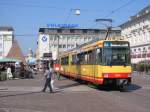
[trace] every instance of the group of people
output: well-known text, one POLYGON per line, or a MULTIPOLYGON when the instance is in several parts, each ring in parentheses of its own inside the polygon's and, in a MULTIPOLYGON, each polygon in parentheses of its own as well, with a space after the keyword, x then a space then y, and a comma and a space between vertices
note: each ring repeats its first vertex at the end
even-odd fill
POLYGON ((14 62, 16 63, 1 63, 0 66, 0 72, 5 72, 6 74, 7 79, 11 79, 22 78, 33 78, 33 75, 32 68, 29 67, 24 65, 25 64, 18 62, 14 62))
POLYGON ((1 72, 5 72, 6 70, 7 77, 6 75, 7 79, 10 79, 15 78, 15 64, 13 63, 4 63, 6 64, 1 64, 0 66, 0 70, 1 72))
MULTIPOLYGON (((53 63, 51 63, 50 66, 45 67, 45 71, 44 74, 45 78, 45 82, 44 86, 42 90, 42 92, 45 92, 47 88, 48 86, 51 94, 52 93, 55 91, 53 90, 57 88, 54 87, 54 79, 55 77, 54 72, 55 74, 53 67, 53 63)), ((11 79, 16 78, 16 72, 20 71, 21 72, 21 67, 19 65, 15 65, 15 63, 6 63, 8 64, 4 63, 6 64, 1 64, 0 67, 0 71, 5 71, 7 74, 7 79, 11 79), (19 69, 20 67, 20 70, 19 69)))

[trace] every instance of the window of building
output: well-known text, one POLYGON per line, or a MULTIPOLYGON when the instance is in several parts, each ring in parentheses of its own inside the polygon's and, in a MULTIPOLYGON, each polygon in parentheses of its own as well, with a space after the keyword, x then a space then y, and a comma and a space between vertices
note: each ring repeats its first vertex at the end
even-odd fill
POLYGON ((84 28, 83 33, 87 33, 87 29, 85 29, 84 28))
POLYGON ((57 48, 57 45, 54 45, 54 48, 57 48))
POLYGON ((75 45, 71 45, 71 48, 75 47, 73 46, 75 45))
POLYGON ((98 34, 99 32, 99 30, 95 30, 95 33, 98 34))
POLYGON ((62 45, 59 45, 59 48, 62 48, 62 45))
POLYGON ((62 29, 58 29, 57 32, 58 33, 62 33, 62 29))
POLYGON ((134 49, 134 52, 136 52, 136 49, 134 49))
POLYGON ((63 48, 66 48, 66 45, 63 45, 63 48))
POLYGON ((0 50, 0 56, 4 55, 3 54, 2 50, 1 52, 0 50))
POLYGON ((150 50, 150 46, 149 45, 148 50, 150 50))
POLYGON ((69 44, 67 48, 70 48, 72 46, 70 45, 69 44))
POLYGON ((53 40, 53 35, 51 35, 49 36, 50 40, 53 40))
POLYGON ((0 35, 0 40, 2 40, 2 35, 0 35))
POLYGON ((54 41, 58 40, 58 39, 55 35, 54 40, 54 41))
POLYGON ((87 37, 84 37, 84 41, 87 41, 87 37))
POLYGON ((74 29, 70 29, 70 33, 75 33, 75 30, 74 29))
POLYGON ((2 43, 0 43, 0 50, 2 47, 2 43))
POLYGON ((141 51, 141 48, 138 48, 138 51, 141 51))
POLYGON ((147 48, 143 47, 143 51, 146 51, 146 49, 147 48))
POLYGON ((67 37, 68 42, 71 38, 70 36, 67 36, 67 37))

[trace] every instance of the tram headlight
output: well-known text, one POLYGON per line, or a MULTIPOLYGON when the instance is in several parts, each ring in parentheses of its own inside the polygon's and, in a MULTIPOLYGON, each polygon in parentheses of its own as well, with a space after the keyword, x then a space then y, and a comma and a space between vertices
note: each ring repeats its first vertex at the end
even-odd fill
POLYGON ((109 76, 109 74, 108 73, 104 73, 103 76, 104 78, 108 78, 109 76))
POLYGON ((131 76, 130 72, 128 75, 129 79, 131 76))

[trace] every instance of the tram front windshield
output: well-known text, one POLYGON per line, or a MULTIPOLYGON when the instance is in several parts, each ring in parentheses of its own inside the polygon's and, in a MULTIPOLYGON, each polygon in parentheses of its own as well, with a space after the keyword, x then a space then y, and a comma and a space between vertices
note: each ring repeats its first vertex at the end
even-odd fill
POLYGON ((124 65, 125 66, 130 64, 130 58, 129 47, 106 47, 104 48, 104 52, 103 56, 104 54, 103 58, 104 57, 103 61, 104 65, 112 66, 113 65, 117 65, 115 66, 119 65, 117 66, 122 65, 124 65))

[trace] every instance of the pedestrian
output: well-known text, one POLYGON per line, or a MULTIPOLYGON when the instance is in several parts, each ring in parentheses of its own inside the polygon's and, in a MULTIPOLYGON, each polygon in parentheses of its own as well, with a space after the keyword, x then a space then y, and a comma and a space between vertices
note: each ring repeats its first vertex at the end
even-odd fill
POLYGON ((12 62, 11 66, 10 66, 13 78, 15 78, 15 66, 12 62))
POLYGON ((52 89, 54 90, 57 89, 54 84, 55 80, 55 73, 53 72, 51 80, 52 89))
POLYGON ((7 77, 8 79, 12 79, 13 78, 10 66, 9 64, 7 67, 7 77))
POLYGON ((51 63, 50 67, 51 68, 47 67, 44 74, 45 78, 45 83, 44 87, 42 91, 45 92, 47 87, 49 87, 51 94, 53 92, 51 82, 52 76, 54 72, 53 69, 53 65, 51 63))

